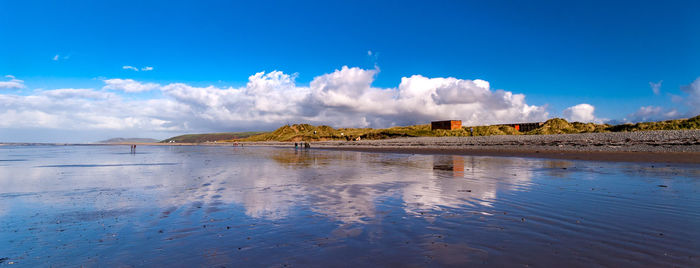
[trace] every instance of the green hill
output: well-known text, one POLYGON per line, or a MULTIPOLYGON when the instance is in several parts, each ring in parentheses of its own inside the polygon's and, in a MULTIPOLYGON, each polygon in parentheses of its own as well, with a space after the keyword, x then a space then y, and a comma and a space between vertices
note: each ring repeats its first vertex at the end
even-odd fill
MULTIPOLYGON (((430 125, 399 126, 383 129, 361 128, 343 128, 335 129, 329 126, 315 126, 307 124, 296 124, 294 125, 286 125, 272 132, 264 133, 246 138, 242 139, 235 139, 242 141, 312 141, 335 140, 376 139, 384 139, 400 137, 412 137, 431 136, 435 137, 446 136, 471 136, 467 127, 455 130, 431 130, 430 125)), ((478 126, 474 128, 474 136, 497 135, 512 135, 521 133, 509 126, 478 126)))
POLYGON ((670 120, 655 122, 645 122, 633 124, 624 124, 612 126, 608 129, 614 132, 635 131, 658 130, 673 130, 696 129, 700 129, 700 115, 687 119, 670 120))
POLYGON ((328 126, 315 126, 308 124, 296 124, 292 125, 286 125, 277 129, 275 131, 251 136, 241 140, 248 141, 311 141, 339 139, 344 139, 345 133, 328 126))
POLYGON ((559 118, 555 118, 546 121, 541 127, 530 131, 525 134, 532 135, 538 135, 561 134, 585 133, 598 132, 606 132, 611 125, 604 124, 586 123, 576 122, 569 123, 564 119, 559 118))
POLYGON ((306 141, 372 139, 384 139, 400 137, 417 137, 426 136, 431 137, 454 136, 526 135, 540 135, 609 132, 657 130, 700 129, 700 115, 689 119, 670 120, 666 121, 616 125, 574 122, 569 122, 560 118, 549 119, 539 128, 526 132, 521 132, 510 126, 504 125, 476 126, 467 126, 454 130, 432 130, 428 124, 408 126, 400 126, 383 129, 361 128, 343 128, 335 129, 329 126, 315 126, 308 124, 285 125, 272 132, 249 132, 227 133, 199 134, 185 135, 174 137, 161 142, 167 142, 171 141, 192 143, 220 141, 306 141), (472 135, 470 128, 474 130, 472 135))

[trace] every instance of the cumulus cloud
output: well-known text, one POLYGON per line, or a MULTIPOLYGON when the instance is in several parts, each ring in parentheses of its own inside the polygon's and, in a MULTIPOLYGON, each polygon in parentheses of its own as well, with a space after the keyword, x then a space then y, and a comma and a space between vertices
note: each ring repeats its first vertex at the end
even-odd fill
POLYGON ((578 122, 591 122, 600 123, 606 120, 604 119, 598 118, 594 115, 595 107, 589 104, 584 103, 580 104, 566 108, 562 113, 565 119, 569 121, 578 122))
POLYGON ((174 130, 173 127, 166 125, 167 121, 181 115, 177 104, 172 101, 159 99, 151 100, 130 100, 124 99, 113 93, 93 90, 94 89, 56 89, 54 90, 36 91, 36 94, 27 96, 21 95, 0 95, 0 123, 0 128, 15 129, 34 129, 38 128, 51 129, 108 130, 119 130, 132 129, 154 131, 163 131, 174 130))
POLYGON ((305 115, 316 115, 329 121, 337 120, 347 125, 367 127, 373 127, 422 123, 438 119, 461 119, 467 124, 501 123, 515 121, 535 121, 544 120, 548 115, 544 107, 530 105, 526 104, 524 95, 501 90, 491 90, 487 82, 480 80, 465 80, 453 78, 429 78, 418 75, 403 78, 397 89, 373 88, 371 84, 377 71, 345 67, 335 72, 317 77, 310 84, 311 93, 305 106, 305 115))
POLYGON ((106 85, 102 89, 109 90, 120 90, 126 92, 131 92, 129 93, 138 92, 148 91, 151 90, 156 89, 161 85, 154 83, 141 83, 131 79, 106 79, 108 80, 103 80, 106 85))
POLYGON ((6 75, 5 78, 10 80, 6 81, 0 81, 0 89, 20 89, 25 87, 24 85, 24 81, 22 80, 16 79, 14 76, 10 75, 6 75))
POLYGON ((246 86, 241 88, 195 87, 180 83, 169 84, 161 87, 163 94, 179 103, 187 106, 190 116, 186 125, 207 128, 227 126, 261 126, 272 127, 289 122, 306 122, 341 127, 383 127, 423 123, 438 119, 462 119, 468 124, 502 123, 516 121, 540 121, 546 119, 548 115, 544 107, 525 104, 524 95, 501 90, 491 90, 488 82, 481 80, 464 80, 453 78, 427 78, 419 75, 403 79, 398 88, 376 88, 371 86, 377 71, 344 67, 339 70, 314 78, 308 87, 295 85, 293 76, 277 71, 267 73, 261 72, 251 76, 246 86))
POLYGON ((549 117, 545 107, 526 104, 525 95, 492 88, 487 81, 450 78, 430 78, 419 75, 404 77, 396 88, 380 88, 371 86, 379 70, 343 67, 338 70, 314 78, 308 86, 300 86, 295 83, 295 76, 278 71, 257 73, 250 76, 246 85, 238 88, 200 87, 179 83, 163 85, 141 82, 130 79, 105 79, 103 90, 87 89, 60 89, 39 91, 32 95, 0 95, 0 117, 4 118, 0 127, 23 128, 102 129, 187 132, 253 130, 272 129, 286 123, 300 123, 325 124, 337 127, 388 127, 396 125, 425 124, 432 120, 449 119, 462 119, 466 125, 472 125, 545 120, 549 117), (141 92, 158 89, 162 94, 156 99, 136 99, 122 97, 111 90, 127 92, 141 92))
POLYGON ((659 95, 660 93, 660 89, 662 85, 663 80, 660 81, 655 83, 653 82, 649 82, 649 84, 652 90, 655 95, 659 95))

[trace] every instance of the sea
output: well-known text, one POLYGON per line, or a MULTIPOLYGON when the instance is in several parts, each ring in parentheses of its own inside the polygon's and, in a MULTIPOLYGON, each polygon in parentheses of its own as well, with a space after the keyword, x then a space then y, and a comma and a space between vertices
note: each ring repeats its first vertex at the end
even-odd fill
POLYGON ((0 266, 35 267, 156 267, 359 267, 376 266, 425 267, 700 267, 700 165, 679 164, 606 162, 458 155, 403 154, 264 147, 202 146, 140 146, 133 153, 128 145, 94 145, 72 146, 43 145, 21 146, 0 146, 0 266))

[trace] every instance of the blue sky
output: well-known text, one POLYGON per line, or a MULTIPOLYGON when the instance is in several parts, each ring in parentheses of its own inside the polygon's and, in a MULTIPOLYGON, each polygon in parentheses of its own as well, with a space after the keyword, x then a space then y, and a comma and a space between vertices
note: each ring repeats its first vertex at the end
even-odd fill
MULTIPOLYGON (((669 116, 681 117, 694 112, 693 92, 686 90, 700 75, 700 2, 694 1, 581 1, 379 1, 299 1, 259 3, 219 1, 72 1, 0 1, 0 76, 12 75, 0 81, 21 80, 22 89, 0 89, 2 95, 29 96, 53 89, 90 89, 101 93, 110 92, 123 100, 178 99, 161 90, 145 90, 138 93, 104 88, 106 79, 131 79, 139 83, 155 83, 162 86, 180 82, 196 90, 211 85, 219 89, 246 87, 251 76, 259 72, 281 71, 294 79, 295 87, 308 88, 313 80, 348 66, 372 72, 371 86, 385 90, 397 89, 405 77, 449 78, 488 81, 492 92, 498 89, 524 95, 526 104, 545 108, 549 117, 564 116, 567 108, 583 103, 595 106, 595 119, 631 120, 641 107, 653 107, 669 116), (649 83, 663 81, 657 95, 649 83), (123 69, 131 65, 140 70, 123 69)), ((149 134, 218 130, 210 127, 170 129, 166 132, 145 127, 149 134)), ((405 120, 376 120, 371 115, 366 119, 371 125, 413 123, 405 120)), ((331 117, 302 117, 299 121, 328 122, 331 117)), ((266 129, 278 122, 265 119, 269 124, 250 124, 245 127, 266 129)), ((11 106, 6 99, 4 108, 31 113, 31 108, 11 106)), ((224 124, 229 129, 239 129, 240 118, 224 124)), ((61 128, 38 124, 24 128, 61 128)), ((15 138, 0 134, 0 140, 15 138)), ((361 110, 359 116, 367 116, 367 110, 361 110)), ((25 100, 14 98, 13 105, 25 100)), ((104 116, 121 118, 117 113, 104 116)), ((21 126, 11 132, 21 132, 21 126)), ((362 124, 348 121, 350 125, 362 124)))

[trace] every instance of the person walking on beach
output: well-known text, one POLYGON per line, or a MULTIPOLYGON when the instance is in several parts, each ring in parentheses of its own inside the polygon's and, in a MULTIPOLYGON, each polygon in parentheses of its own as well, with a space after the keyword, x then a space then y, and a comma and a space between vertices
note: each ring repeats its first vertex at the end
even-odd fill
POLYGON ((473 127, 470 127, 470 135, 473 136, 474 136, 473 133, 473 127))

